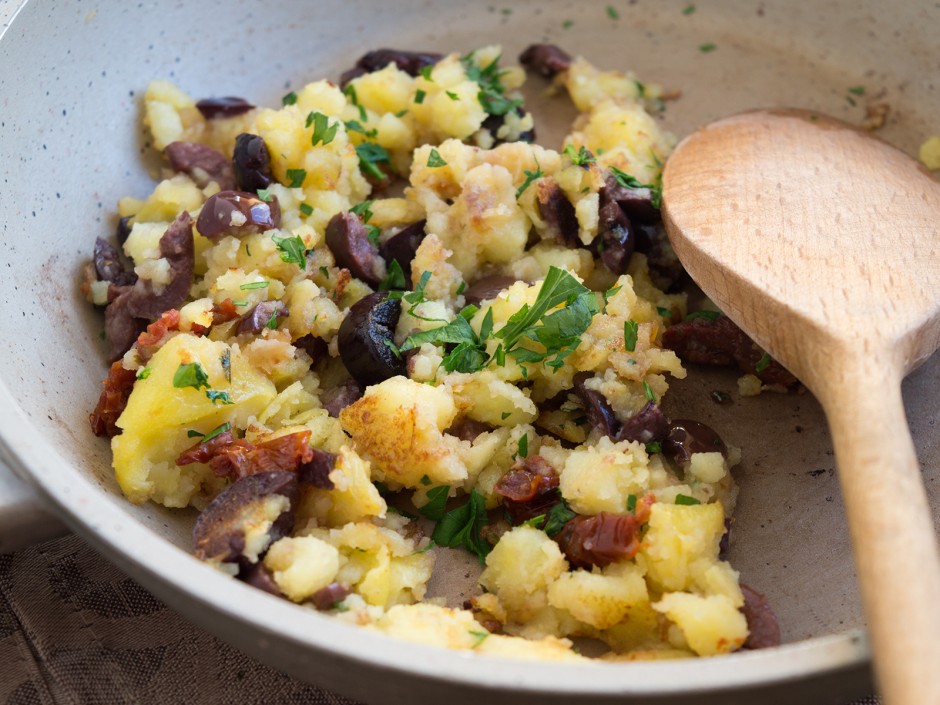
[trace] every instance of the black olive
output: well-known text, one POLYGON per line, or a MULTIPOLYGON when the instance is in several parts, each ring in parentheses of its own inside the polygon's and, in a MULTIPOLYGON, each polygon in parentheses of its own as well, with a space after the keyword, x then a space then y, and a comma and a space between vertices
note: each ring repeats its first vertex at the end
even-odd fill
POLYGON ((265 201, 250 193, 235 191, 222 191, 208 198, 202 209, 196 223, 197 230, 205 237, 216 242, 226 235, 241 237, 250 234, 278 228, 280 224, 280 210, 277 198, 272 196, 270 201, 265 201))
POLYGON ((520 63, 547 78, 552 78, 559 73, 567 70, 572 60, 571 56, 555 45, 549 44, 533 44, 523 51, 519 58, 520 63))
POLYGON ((506 289, 519 280, 515 278, 499 275, 491 275, 480 279, 468 287, 464 292, 465 302, 469 305, 480 305, 481 302, 493 299, 506 289))
POLYGON ((385 272, 384 263, 379 256, 378 247, 369 237, 368 231, 359 216, 350 212, 342 212, 336 214, 328 223, 325 234, 325 242, 332 253, 338 266, 347 268, 353 276, 373 286, 377 286, 383 279, 385 272))
POLYGON ((700 422, 683 419, 672 420, 669 426, 669 432, 662 444, 664 454, 681 464, 689 461, 692 454, 700 452, 720 452, 727 457, 727 447, 717 433, 710 427, 700 422))
POLYGON ((244 191, 255 192, 260 189, 265 189, 274 182, 270 164, 270 154, 263 140, 260 136, 248 133, 241 133, 236 139, 233 156, 233 165, 238 188, 244 191))
POLYGON ((607 436, 614 437, 619 433, 621 425, 605 396, 596 390, 588 389, 584 383, 593 376, 588 372, 582 372, 575 375, 574 380, 574 390, 581 401, 590 422, 593 427, 598 429, 607 436))
POLYGON ((246 565, 251 564, 243 554, 246 544, 246 535, 261 522, 271 518, 265 513, 266 501, 270 496, 281 495, 288 498, 289 506, 273 521, 266 538, 266 546, 291 532, 294 518, 293 508, 296 503, 298 488, 296 474, 288 471, 278 470, 246 476, 238 480, 222 491, 197 518, 193 531, 194 552, 201 560, 215 560, 223 562, 236 562, 246 565))
POLYGON ((426 235, 425 228, 426 220, 420 220, 405 227, 379 246, 379 251, 387 263, 394 261, 398 262, 407 281, 411 281, 411 264, 418 248, 426 235))
POLYGON ((259 334, 266 328, 272 328, 271 321, 275 322, 274 329, 280 319, 288 316, 289 312, 286 305, 281 300, 261 301, 240 319, 236 327, 236 335, 248 333, 253 334, 259 334))
POLYGON ((639 412, 628 419, 623 425, 617 436, 617 440, 637 441, 644 444, 653 441, 661 441, 667 437, 669 430, 669 423, 660 407, 650 400, 639 412))
POLYGON ((442 54, 427 52, 419 52, 384 48, 368 52, 359 58, 354 68, 343 73, 340 84, 343 88, 347 83, 358 76, 380 70, 394 62, 398 69, 413 77, 419 76, 420 70, 428 66, 432 66, 443 58, 442 54))
POLYGON ((577 247, 581 244, 579 238, 580 228, 576 215, 575 209, 563 190, 556 182, 552 181, 548 187, 539 189, 537 195, 537 202, 540 215, 545 221, 548 227, 550 235, 558 239, 569 247, 577 247))
POLYGON ((232 96, 226 96, 222 97, 201 99, 196 103, 196 107, 206 119, 225 118, 233 117, 249 111, 255 107, 255 106, 243 98, 232 96))
POLYGON ((405 362, 386 344, 391 341, 401 313, 401 303, 399 299, 388 298, 388 292, 376 292, 362 299, 350 308, 338 332, 338 344, 340 356, 349 373, 363 386, 377 384, 394 376, 406 374, 405 362))

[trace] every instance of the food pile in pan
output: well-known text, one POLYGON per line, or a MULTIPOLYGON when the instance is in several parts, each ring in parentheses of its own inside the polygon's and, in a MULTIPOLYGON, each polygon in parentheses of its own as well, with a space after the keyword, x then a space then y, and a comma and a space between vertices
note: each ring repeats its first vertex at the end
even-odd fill
POLYGON ((550 45, 533 45, 520 62, 566 92, 580 113, 560 152, 539 146, 519 90, 526 72, 502 61, 497 46, 451 56, 384 50, 368 53, 337 83, 320 79, 284 96, 280 107, 260 108, 234 96, 196 100, 168 82, 154 81, 143 99, 153 148, 165 155, 165 175, 148 197, 121 199, 117 244, 99 238, 82 288, 103 313, 112 364, 91 423, 96 434, 111 438, 116 476, 128 500, 199 509, 193 537, 196 556, 261 589, 374 630, 459 649, 529 658, 581 659, 570 638, 589 637, 609 645, 609 659, 710 655, 775 643, 777 627, 761 595, 739 585, 738 574, 719 556, 737 494, 730 470, 740 456, 704 424, 666 417, 659 405, 671 379, 686 376, 681 360, 741 365, 744 389, 794 382, 724 317, 708 311, 687 316, 679 265, 664 235, 659 212, 662 166, 675 142, 652 115, 662 106, 662 90, 629 74, 599 69, 550 45), (479 593, 461 608, 424 598, 437 553, 448 548, 471 551, 483 564, 479 593))

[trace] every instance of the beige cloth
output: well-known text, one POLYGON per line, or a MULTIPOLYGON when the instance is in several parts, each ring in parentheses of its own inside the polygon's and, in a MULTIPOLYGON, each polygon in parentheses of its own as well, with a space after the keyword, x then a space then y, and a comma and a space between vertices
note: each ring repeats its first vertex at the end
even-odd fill
MULTIPOLYGON (((70 535, 14 554, 0 555, 0 702, 9 705, 95 705, 191 703, 197 705, 229 704, 248 705, 355 705, 353 701, 299 682, 257 662, 184 620, 75 537, 70 535)), ((854 705, 878 705, 877 699, 866 699, 854 705)))

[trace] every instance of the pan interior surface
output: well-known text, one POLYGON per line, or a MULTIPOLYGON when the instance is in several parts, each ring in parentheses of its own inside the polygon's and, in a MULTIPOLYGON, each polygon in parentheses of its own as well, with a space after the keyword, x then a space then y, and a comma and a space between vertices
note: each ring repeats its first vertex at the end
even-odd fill
MULTIPOLYGON (((141 129, 141 97, 150 79, 168 78, 193 96, 238 95, 262 105, 277 105, 283 93, 322 77, 336 78, 365 51, 382 46, 460 52, 499 43, 508 61, 532 42, 553 42, 603 68, 633 69, 639 77, 682 92, 664 111, 662 122, 679 136, 712 119, 749 108, 790 106, 818 110, 860 124, 871 106, 886 103, 891 109, 879 136, 911 153, 940 127, 940 58, 930 29, 940 25, 940 5, 824 2, 624 2, 575 6, 550 0, 494 5, 451 2, 254 2, 234 0, 223 9, 204 3, 25 3, 0 36, 0 173, 4 194, 0 234, 5 242, 2 335, 0 434, 11 460, 64 512, 70 525, 175 608, 271 665, 373 703, 413 701, 416 694, 469 704, 485 689, 493 702, 626 702, 660 695, 667 701, 746 702, 759 690, 769 703, 797 693, 852 695, 868 687, 860 607, 830 442, 821 410, 809 394, 737 397, 732 405, 715 405, 712 390, 736 391, 735 373, 696 369, 666 397, 669 415, 700 419, 745 453, 735 476, 741 488, 730 558, 745 582, 765 592, 777 612, 786 646, 777 650, 689 662, 572 666, 490 661, 388 640, 274 600, 217 573, 188 556, 193 513, 127 503, 113 479, 108 444, 89 433, 87 415, 95 404, 106 369, 101 317, 86 304, 77 286, 96 237, 112 234, 119 196, 148 194, 159 164, 141 129)), ((932 506, 940 506, 940 358, 935 355, 904 383, 907 410, 932 506)), ((526 89, 541 145, 558 148, 575 115, 564 95, 546 95, 544 80, 530 75, 526 89)), ((433 588, 455 599, 467 581, 438 582, 433 588)))

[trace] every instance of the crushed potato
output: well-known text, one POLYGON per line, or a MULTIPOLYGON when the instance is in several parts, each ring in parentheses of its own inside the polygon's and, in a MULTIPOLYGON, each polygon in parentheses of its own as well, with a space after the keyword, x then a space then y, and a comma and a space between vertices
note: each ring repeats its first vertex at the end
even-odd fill
MULTIPOLYGON (((232 574, 244 559, 271 592, 394 637, 479 653, 524 659, 583 661, 570 639, 585 637, 606 643, 611 660, 717 655, 739 648, 749 635, 737 573, 719 557, 719 544, 734 503, 734 448, 681 455, 667 443, 659 400, 685 368, 661 338, 670 321, 685 314, 685 295, 664 290, 662 276, 675 259, 656 224, 662 166, 676 142, 647 109, 663 92, 625 72, 599 70, 579 57, 555 77, 581 112, 561 152, 531 144, 532 116, 521 106, 522 69, 499 67, 500 48, 489 46, 465 56, 449 54, 417 71, 395 62, 352 78, 345 87, 321 79, 289 93, 278 108, 246 108, 218 118, 174 84, 155 80, 145 92, 144 122, 158 151, 182 141, 213 149, 234 163, 240 202, 231 196, 230 174, 201 164, 166 174, 148 196, 122 198, 118 209, 128 229, 122 252, 153 297, 173 290, 178 271, 164 238, 184 211, 193 217, 191 283, 160 321, 131 313, 130 325, 150 324, 108 377, 125 380, 126 405, 96 409, 101 424, 111 423, 115 474, 129 500, 204 510, 197 534, 245 549, 236 558, 220 552, 214 562, 232 574), (485 566, 470 610, 424 599, 440 545, 472 550, 485 566), (245 521, 231 487, 265 473, 264 521, 245 521), (660 239, 637 248, 610 209, 627 219, 614 191, 623 189, 649 213, 629 215, 642 237, 660 239), (407 181, 402 195, 388 196, 382 189, 396 176, 407 181), (267 156, 246 162, 244 137, 267 156), (403 259, 398 254, 409 234, 419 234, 403 259)), ((126 300, 97 280, 88 295, 117 321, 126 300)), ((742 384, 742 395, 761 391, 755 376, 742 384)))

